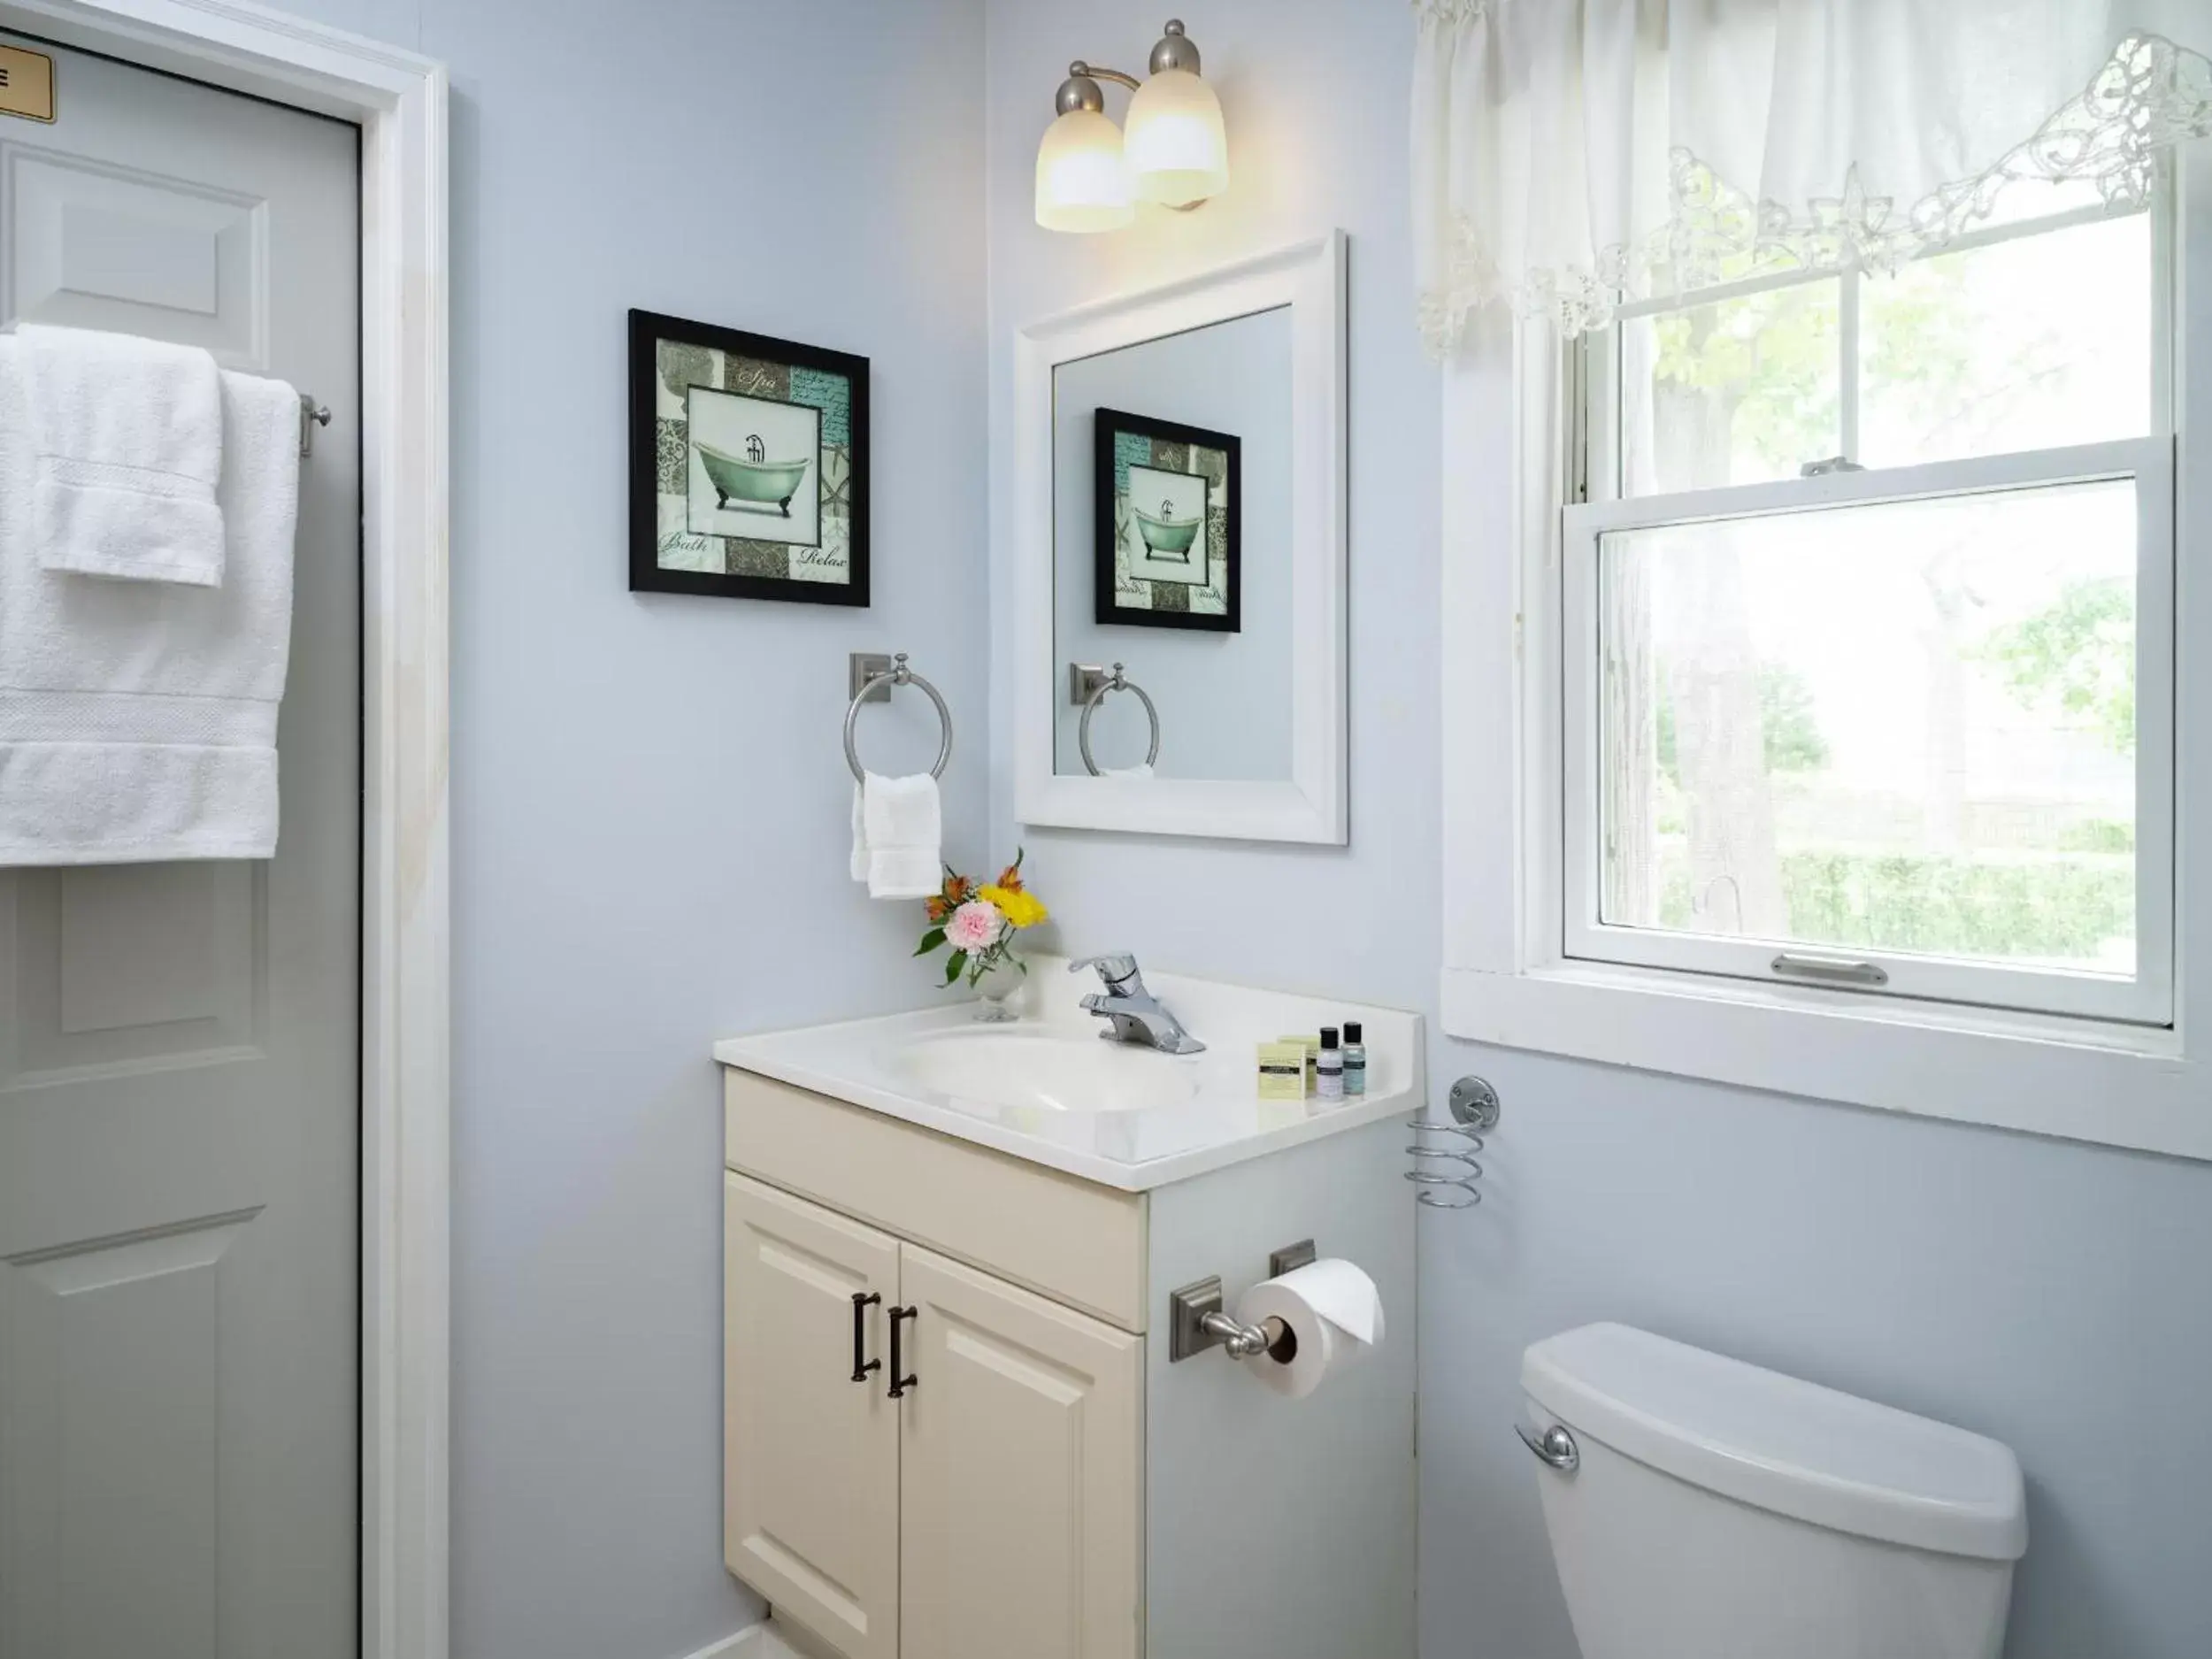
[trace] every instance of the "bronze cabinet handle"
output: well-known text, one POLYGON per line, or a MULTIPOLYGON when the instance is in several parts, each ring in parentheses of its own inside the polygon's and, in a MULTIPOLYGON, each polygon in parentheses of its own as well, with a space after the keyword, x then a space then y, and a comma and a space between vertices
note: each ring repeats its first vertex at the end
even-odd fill
POLYGON ((882 1368, 882 1360, 865 1360, 865 1309, 881 1303, 880 1294, 855 1292, 851 1296, 853 1320, 852 1333, 853 1366, 850 1381, 864 1384, 871 1372, 882 1368))
POLYGON ((901 1321, 908 1319, 918 1320, 919 1307, 899 1308, 895 1306, 889 1310, 890 1329, 890 1383, 887 1396, 895 1399, 902 1398, 908 1390, 918 1386, 918 1376, 902 1373, 901 1321))

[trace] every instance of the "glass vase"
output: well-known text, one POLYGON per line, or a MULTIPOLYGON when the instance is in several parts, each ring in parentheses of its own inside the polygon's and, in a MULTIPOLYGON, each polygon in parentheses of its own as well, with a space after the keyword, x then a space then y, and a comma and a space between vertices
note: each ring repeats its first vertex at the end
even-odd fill
POLYGON ((972 983, 979 999, 972 1018, 979 1023, 1003 1023, 1019 1019, 1021 995, 1026 977, 1018 962, 1010 953, 999 957, 972 983))

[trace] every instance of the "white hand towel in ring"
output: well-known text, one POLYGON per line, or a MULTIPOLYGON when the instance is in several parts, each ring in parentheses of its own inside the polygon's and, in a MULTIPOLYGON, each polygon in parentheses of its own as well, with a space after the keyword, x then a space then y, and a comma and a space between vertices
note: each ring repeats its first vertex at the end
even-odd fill
POLYGON ((867 858, 866 878, 871 896, 879 899, 921 899, 939 892, 942 881, 941 800, 936 780, 926 773, 888 779, 872 772, 865 774, 862 788, 862 827, 867 858))

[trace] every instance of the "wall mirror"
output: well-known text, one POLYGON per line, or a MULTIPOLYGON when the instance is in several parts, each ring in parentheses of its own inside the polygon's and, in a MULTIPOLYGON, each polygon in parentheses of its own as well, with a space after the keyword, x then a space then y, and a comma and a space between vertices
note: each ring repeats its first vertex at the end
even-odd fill
POLYGON ((1020 642, 1014 680, 1017 806, 1025 823, 1334 844, 1345 841, 1344 237, 1335 234, 1159 288, 1102 303, 1023 330, 1017 349, 1018 461, 1022 534, 1016 581, 1020 642))

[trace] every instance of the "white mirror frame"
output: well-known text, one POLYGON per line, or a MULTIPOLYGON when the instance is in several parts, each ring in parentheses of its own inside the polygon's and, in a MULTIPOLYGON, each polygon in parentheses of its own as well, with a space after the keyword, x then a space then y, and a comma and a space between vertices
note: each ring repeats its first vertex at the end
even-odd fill
POLYGON ((1021 330, 1016 341, 1015 395, 1019 555, 1016 561, 1015 782, 1017 815, 1027 825, 1339 845, 1348 841, 1346 580, 1346 238, 1340 230, 1325 235, 1164 286, 1090 304, 1021 330), (1286 781, 1135 780, 1060 775, 1055 772, 1053 693, 1065 681, 1056 659, 1055 370, 1059 365, 1286 305, 1291 316, 1291 778, 1286 781))

